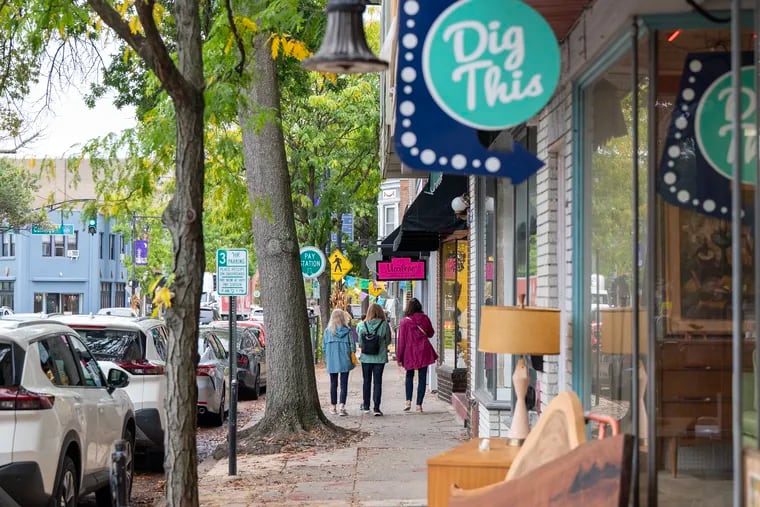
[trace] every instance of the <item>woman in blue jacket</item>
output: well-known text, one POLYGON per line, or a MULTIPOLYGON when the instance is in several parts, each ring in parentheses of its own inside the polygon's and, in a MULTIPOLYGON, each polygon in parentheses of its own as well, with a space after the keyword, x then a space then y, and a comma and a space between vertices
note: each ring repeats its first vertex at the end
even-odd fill
POLYGON ((347 396, 348 380, 349 371, 354 367, 350 354, 356 350, 356 346, 350 334, 346 312, 340 309, 335 309, 331 314, 330 320, 323 336, 323 355, 325 359, 326 369, 330 376, 331 413, 343 416, 348 416, 345 406, 347 396), (340 405, 339 412, 336 406, 338 399, 338 380, 340 380, 340 405))

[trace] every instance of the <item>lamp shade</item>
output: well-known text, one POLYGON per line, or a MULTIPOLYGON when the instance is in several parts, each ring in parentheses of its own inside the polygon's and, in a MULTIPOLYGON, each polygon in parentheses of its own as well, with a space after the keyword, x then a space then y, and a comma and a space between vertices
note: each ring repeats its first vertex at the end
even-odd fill
MULTIPOLYGON (((601 351, 605 354, 633 354, 633 311, 632 307, 625 307, 623 308, 612 308, 600 310, 601 331, 601 351)), ((639 353, 647 353, 647 345, 646 334, 648 314, 647 310, 639 310, 639 353)))
POLYGON ((479 342, 478 350, 485 352, 533 355, 554 354, 559 354, 560 350, 559 338, 560 332, 560 313, 558 309, 531 307, 488 306, 481 307, 479 342))

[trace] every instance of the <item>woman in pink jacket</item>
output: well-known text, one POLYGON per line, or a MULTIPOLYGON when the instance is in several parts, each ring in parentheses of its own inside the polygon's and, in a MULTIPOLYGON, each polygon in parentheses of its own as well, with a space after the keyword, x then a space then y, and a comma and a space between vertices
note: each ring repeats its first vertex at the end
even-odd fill
POLYGON ((421 304, 416 298, 412 298, 407 305, 399 327, 396 353, 399 366, 406 368, 406 399, 404 411, 410 411, 413 389, 414 372, 418 371, 418 384, 416 400, 416 412, 422 412, 422 405, 426 387, 426 379, 428 366, 436 362, 438 355, 429 340, 435 333, 430 319, 423 313, 421 304))

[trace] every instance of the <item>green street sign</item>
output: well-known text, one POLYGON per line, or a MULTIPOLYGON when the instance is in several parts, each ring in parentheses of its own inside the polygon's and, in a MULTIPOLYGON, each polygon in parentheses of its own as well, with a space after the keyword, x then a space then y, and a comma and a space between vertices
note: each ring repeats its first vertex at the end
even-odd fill
POLYGON ((74 226, 71 224, 65 224, 55 225, 48 227, 42 226, 44 225, 35 224, 32 226, 31 233, 34 235, 74 235, 74 226))
POLYGON ((221 296, 243 296, 248 294, 248 251, 245 249, 217 249, 217 293, 221 296))
POLYGON ((327 265, 327 261, 323 252, 318 248, 311 246, 307 246, 300 249, 300 258, 302 273, 305 278, 310 279, 319 277, 324 271, 327 265))

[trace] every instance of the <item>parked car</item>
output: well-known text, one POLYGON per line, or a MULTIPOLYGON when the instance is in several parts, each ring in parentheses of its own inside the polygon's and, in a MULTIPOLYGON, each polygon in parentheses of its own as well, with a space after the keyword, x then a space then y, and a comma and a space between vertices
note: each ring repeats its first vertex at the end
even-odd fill
MULTIPOLYGON (((236 324, 240 327, 252 328, 258 330, 257 337, 260 343, 264 347, 266 347, 266 334, 263 322, 256 320, 236 320, 236 324)), ((209 325, 215 327, 225 327, 229 328, 229 321, 223 320, 216 321, 212 321, 209 325)))
MULTIPOLYGON (((3 318, 0 327, 0 445, 0 492, 5 492, 17 504, 25 507, 48 506, 76 507, 80 497, 95 491, 98 505, 111 505, 109 474, 114 442, 123 438, 127 443, 127 487, 130 492, 133 473, 133 453, 136 428, 132 402, 123 388, 129 385, 129 376, 121 370, 113 369, 105 376, 88 348, 73 330, 59 323, 40 321, 9 321, 3 318)), ((0 505, 10 503, 7 498, 0 497, 0 505)))
MULTIPOLYGON (((240 383, 241 389, 249 393, 254 400, 259 398, 262 388, 266 388, 267 371, 265 349, 259 340, 260 328, 252 326, 238 325, 236 329, 237 345, 236 349, 237 357, 238 379, 240 383)), ((202 328, 202 333, 213 333, 220 341, 228 355, 230 339, 229 323, 215 323, 210 326, 202 328)))
POLYGON ((138 318, 98 315, 67 315, 53 317, 74 329, 91 350, 106 374, 112 369, 120 369, 128 374, 130 381, 127 391, 134 405, 137 425, 136 444, 138 451, 163 456, 164 444, 164 433, 166 426, 166 397, 167 381, 165 373, 166 367, 168 331, 163 321, 150 318, 138 318))
POLYGON ((206 305, 200 307, 200 312, 199 325, 205 325, 217 320, 221 320, 221 315, 218 310, 218 309, 212 306, 204 306, 206 305))
POLYGON ((128 317, 139 317, 138 313, 130 307, 111 307, 109 308, 102 308, 97 311, 97 315, 106 315, 128 317))
POLYGON ((261 307, 255 307, 251 309, 250 317, 249 318, 254 321, 263 322, 263 308, 261 307))
POLYGON ((196 380, 198 391, 198 417, 207 418, 213 425, 219 426, 223 424, 228 405, 226 398, 226 390, 228 374, 228 355, 219 339, 212 333, 200 334, 198 341, 198 363, 196 373, 196 380))

